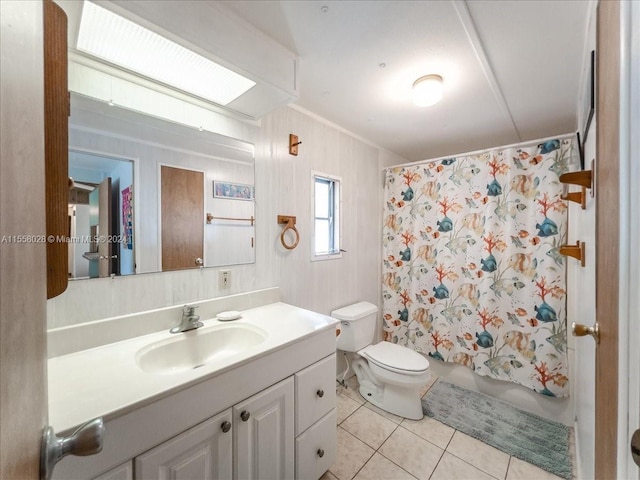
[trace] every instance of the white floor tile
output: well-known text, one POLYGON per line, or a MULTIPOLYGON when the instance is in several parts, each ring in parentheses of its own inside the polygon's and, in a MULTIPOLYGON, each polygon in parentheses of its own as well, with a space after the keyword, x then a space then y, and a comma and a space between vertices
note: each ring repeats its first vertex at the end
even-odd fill
MULTIPOLYGON (((338 430, 338 451, 336 462, 320 480, 355 480, 398 480, 428 480, 487 480, 491 479, 506 480, 561 480, 560 478, 535 466, 508 455, 474 438, 460 432, 429 417, 416 421, 405 419, 381 410, 363 399, 359 394, 356 376, 347 380, 347 387, 337 386, 338 430)), ((575 465, 575 445, 571 443, 572 460, 575 465)))
POLYGON ((485 472, 497 478, 505 478, 506 473, 509 465, 509 455, 466 434, 456 431, 447 449, 448 452, 464 460, 468 463, 485 472))
POLYGON ((508 469, 506 480, 561 480, 561 477, 557 476, 515 457, 511 457, 510 463, 508 469))
POLYGON ((399 466, 421 480, 428 480, 436 467, 444 451, 431 443, 401 427, 395 430, 392 434, 385 442, 379 450, 379 452, 399 466))
POLYGON ((376 451, 340 427, 337 427, 337 451, 336 460, 328 471, 340 480, 351 480, 376 451))
POLYGON ((402 421, 401 426, 443 449, 446 449, 456 430, 430 417, 425 416, 423 419, 418 421, 406 419, 402 421))
POLYGON ((328 471, 323 474, 323 476, 318 480, 338 480, 338 478, 329 471, 328 471))
POLYGON ((398 426, 393 422, 367 408, 360 408, 345 420, 340 426, 374 449, 378 449, 398 426))
POLYGON ((398 416, 381 409, 378 407, 367 401, 363 406, 375 412, 392 421, 397 424, 401 424, 403 417, 398 416))
POLYGON ((349 397, 340 393, 336 394, 337 418, 337 424, 339 424, 343 421, 359 408, 361 407, 361 404, 355 401, 349 397))
POLYGON ((404 480, 415 480, 415 477, 414 477, 395 464, 378 453, 376 453, 358 473, 354 480, 379 480, 383 479, 404 480))
POLYGON ((430 479, 431 480, 495 480, 495 478, 476 468, 455 456, 449 453, 445 452, 436 469, 430 479))

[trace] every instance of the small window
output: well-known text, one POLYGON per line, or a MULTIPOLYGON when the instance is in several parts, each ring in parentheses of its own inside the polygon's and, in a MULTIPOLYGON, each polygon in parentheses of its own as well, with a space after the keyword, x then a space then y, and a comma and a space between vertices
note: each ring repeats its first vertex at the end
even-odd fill
POLYGON ((316 172, 312 172, 313 186, 313 199, 312 199, 314 222, 313 249, 313 260, 327 259, 340 257, 340 178, 316 172))

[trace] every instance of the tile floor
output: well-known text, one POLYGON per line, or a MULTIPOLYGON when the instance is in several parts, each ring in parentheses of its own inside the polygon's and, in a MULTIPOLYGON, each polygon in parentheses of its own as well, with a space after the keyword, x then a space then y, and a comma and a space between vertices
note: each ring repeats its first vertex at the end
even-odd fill
MULTIPOLYGON (((560 478, 499 450, 433 419, 425 416, 421 421, 408 420, 385 412, 365 401, 358 393, 356 376, 347 380, 347 388, 337 385, 337 428, 338 448, 336 462, 320 480, 454 480, 556 480, 560 478)), ((434 378, 422 393, 427 392, 435 380, 434 378)))

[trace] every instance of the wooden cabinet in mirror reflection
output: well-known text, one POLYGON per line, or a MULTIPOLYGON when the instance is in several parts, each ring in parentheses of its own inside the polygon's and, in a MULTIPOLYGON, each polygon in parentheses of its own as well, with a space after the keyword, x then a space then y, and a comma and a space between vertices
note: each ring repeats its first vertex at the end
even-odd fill
POLYGON ((64 292, 67 286, 68 245, 63 241, 55 241, 69 235, 68 218, 68 131, 69 102, 67 64, 67 17, 63 10, 51 0, 44 0, 44 69, 45 103, 44 107, 45 123, 45 171, 47 258, 47 298, 52 298, 64 292))

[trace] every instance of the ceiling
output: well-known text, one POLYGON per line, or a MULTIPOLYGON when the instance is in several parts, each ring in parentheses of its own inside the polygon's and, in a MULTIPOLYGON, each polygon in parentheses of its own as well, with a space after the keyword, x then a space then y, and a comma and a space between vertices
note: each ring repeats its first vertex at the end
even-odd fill
POLYGON ((296 105, 410 161, 416 161, 577 131, 578 101, 581 87, 588 23, 592 2, 586 0, 522 1, 407 1, 251 1, 234 0, 221 2, 238 15, 299 56, 298 82, 299 96, 296 105), (444 77, 444 99, 432 107, 415 107, 411 101, 411 85, 419 77, 432 72, 444 77))

